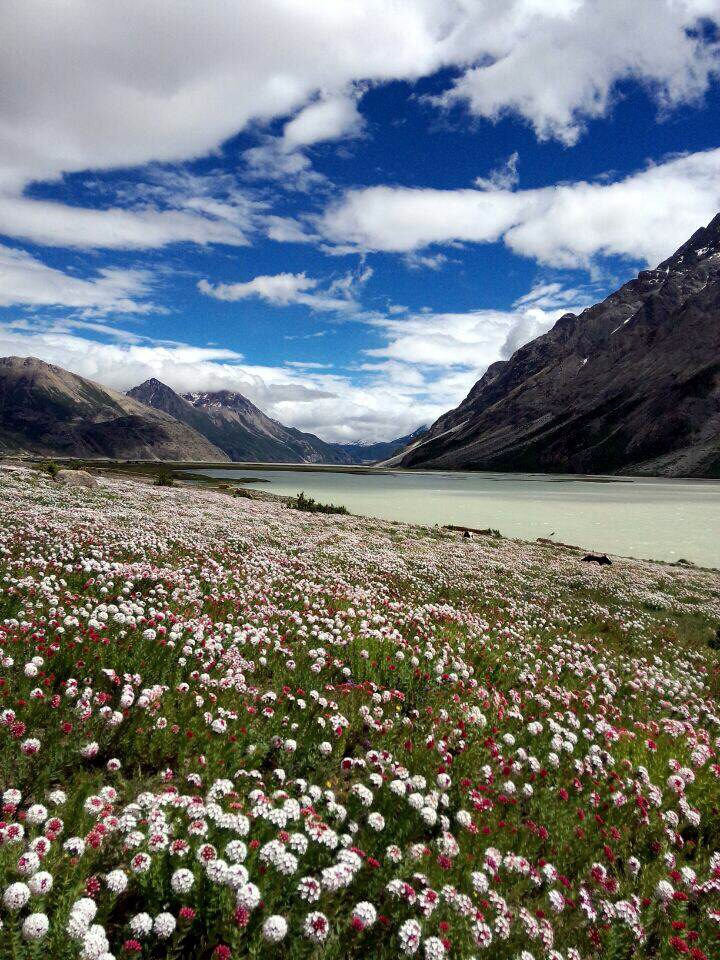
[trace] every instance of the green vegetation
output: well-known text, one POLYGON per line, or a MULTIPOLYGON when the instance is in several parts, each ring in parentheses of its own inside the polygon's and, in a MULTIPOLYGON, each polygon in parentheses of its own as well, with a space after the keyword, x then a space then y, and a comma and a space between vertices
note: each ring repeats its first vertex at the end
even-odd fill
POLYGON ((154 482, 154 486, 163 487, 170 487, 174 486, 174 475, 168 471, 162 471, 158 473, 154 482))
POLYGON ((317 501, 311 497, 307 497, 304 492, 300 492, 297 497, 290 500, 288 505, 292 508, 301 511, 311 513, 336 514, 348 515, 350 513, 344 505, 324 504, 317 501))

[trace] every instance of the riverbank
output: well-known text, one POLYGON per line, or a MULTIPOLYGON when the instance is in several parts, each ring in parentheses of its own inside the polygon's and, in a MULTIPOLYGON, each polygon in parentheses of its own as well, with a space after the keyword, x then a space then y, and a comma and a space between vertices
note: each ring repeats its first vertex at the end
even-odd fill
POLYGON ((34 959, 39 945, 28 934, 47 923, 43 950, 58 960, 87 956, 98 943, 116 958, 261 956, 271 950, 278 930, 295 958, 467 958, 489 948, 498 960, 599 957, 676 956, 679 940, 708 958, 718 951, 717 881, 720 871, 719 660, 720 574, 614 557, 611 567, 585 563, 575 549, 355 517, 300 513, 284 504, 202 487, 154 488, 146 480, 101 476, 93 489, 64 487, 38 471, 0 471, 0 688, 4 703, 0 736, 4 807, 0 867, 3 913, 0 955, 34 959))

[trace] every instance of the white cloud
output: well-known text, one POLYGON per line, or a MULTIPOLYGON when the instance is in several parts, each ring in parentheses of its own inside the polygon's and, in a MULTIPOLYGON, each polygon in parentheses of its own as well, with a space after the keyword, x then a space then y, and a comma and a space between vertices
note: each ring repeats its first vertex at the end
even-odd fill
POLYGON ((363 126, 363 119, 357 108, 356 99, 350 96, 334 96, 316 101, 304 108, 284 126, 282 138, 283 147, 288 150, 293 150, 320 142, 351 138, 359 135, 363 126))
POLYGON ((243 226, 226 218, 211 217, 179 210, 160 210, 155 208, 133 209, 116 208, 104 209, 83 208, 54 202, 0 196, 0 222, 4 234, 37 244, 73 248, 138 249, 151 249, 182 241, 201 244, 216 243, 243 245, 249 243, 243 226))
POLYGON ((130 249, 151 249, 178 242, 193 242, 198 244, 221 243, 238 246, 247 244, 265 209, 265 204, 244 194, 237 186, 234 178, 222 172, 198 176, 179 169, 151 167, 145 171, 142 180, 116 184, 110 190, 102 181, 88 180, 85 185, 99 198, 108 192, 116 205, 93 208, 0 193, 0 232, 36 244, 77 248, 130 249))
POLYGON ((303 305, 315 310, 330 312, 353 312, 360 308, 355 297, 357 291, 372 275, 372 270, 367 267, 357 274, 350 272, 332 281, 325 291, 319 289, 320 281, 303 273, 296 274, 290 273, 257 276, 250 281, 228 284, 222 283, 213 285, 205 279, 198 282, 198 288, 201 293, 222 301, 235 302, 250 298, 258 298, 274 306, 303 305))
MULTIPOLYGON (((250 148, 244 152, 243 158, 247 166, 246 176, 252 179, 263 180, 273 180, 281 182, 284 189, 292 189, 304 192, 325 188, 328 184, 326 177, 313 169, 311 161, 301 150, 289 151, 285 149, 282 138, 274 137, 265 137, 260 145, 250 148)), ((278 235, 274 239, 281 239, 278 235)))
POLYGON ((102 268, 93 279, 82 279, 46 265, 24 251, 0 245, 0 306, 24 305, 33 307, 60 306, 78 309, 86 313, 103 314, 109 313, 142 314, 157 309, 145 300, 151 289, 151 275, 145 271, 102 268))
POLYGON ((412 270, 418 270, 427 269, 435 271, 441 270, 450 259, 443 253, 429 254, 424 254, 411 251, 405 255, 404 260, 407 267, 412 270))
POLYGON ((631 75, 645 81, 663 106, 681 103, 703 92, 714 64, 714 47, 687 32, 701 15, 718 17, 718 0, 483 0, 412 0, 389 4, 384 0, 339 3, 335 0, 221 0, 200 6, 163 0, 127 0, 119 4, 66 0, 61 4, 26 0, 5 6, 0 44, 0 184, 17 191, 30 180, 52 178, 63 172, 181 161, 205 155, 252 122, 292 116, 322 92, 327 106, 292 119, 287 129, 306 143, 324 127, 331 135, 351 120, 346 92, 358 81, 412 80, 453 64, 465 70, 443 102, 461 101, 477 114, 494 117, 509 109, 527 118, 541 134, 573 139, 583 118, 605 112, 617 81, 631 75))
MULTIPOLYGON (((490 363, 506 355, 512 341, 523 342, 548 328, 565 309, 548 310, 532 305, 504 312, 481 310, 464 313, 402 315, 397 312, 369 319, 385 345, 365 352, 366 359, 354 369, 344 371, 307 361, 290 359, 281 367, 250 364, 238 352, 214 347, 194 347, 181 343, 157 343, 100 323, 60 322, 52 325, 26 320, 0 324, 0 354, 33 355, 123 391, 154 376, 181 392, 200 389, 230 389, 240 391, 273 418, 333 441, 392 439, 434 420, 462 399, 490 363), (83 335, 84 325, 99 336, 92 340, 83 335)), ((547 295, 539 287, 533 292, 534 302, 547 295)), ((562 289, 551 294, 565 301, 562 289)))
MULTIPOLYGON (((221 0, 201 7, 164 0, 88 4, 83 0, 52 4, 29 0, 5 6, 0 44, 0 221, 4 234, 46 245, 141 249, 177 242, 244 244, 253 221, 243 204, 197 196, 192 203, 89 209, 23 197, 28 183, 56 178, 66 173, 185 161, 207 155, 247 126, 285 118, 282 136, 267 138, 243 155, 251 172, 306 191, 326 186, 302 150, 316 143, 356 137, 363 127, 356 100, 366 85, 399 79, 414 80, 450 65, 462 73, 438 103, 464 103, 472 113, 493 118, 509 110, 526 118, 541 136, 555 136, 572 143, 586 118, 607 112, 618 81, 632 76, 644 82, 663 110, 702 95, 716 66, 717 48, 709 31, 696 30, 699 17, 720 18, 720 0, 509 0, 410 0, 389 5, 385 0, 339 3, 335 0, 221 0)), ((307 233, 278 220, 267 225, 271 238, 306 242, 307 233)), ((496 190, 495 206, 515 175, 512 166, 479 182, 496 190)), ((442 240, 445 232, 431 226, 414 241, 397 237, 398 250, 442 240)), ((498 230, 516 208, 500 210, 498 230)), ((467 239, 484 239, 462 222, 467 239)))
POLYGON ((388 341, 384 346, 364 351, 371 357, 382 358, 427 370, 464 372, 469 388, 493 361, 509 356, 509 345, 515 344, 510 352, 549 329, 562 314, 570 311, 577 312, 588 302, 582 291, 569 291, 565 297, 559 288, 555 293, 555 300, 563 299, 561 307, 557 302, 549 308, 537 305, 539 298, 535 292, 532 300, 519 303, 510 311, 484 309, 460 313, 419 313, 404 317, 390 316, 374 320, 375 326, 381 328, 388 341))
POLYGON ((518 167, 519 159, 519 154, 516 150, 507 160, 503 165, 491 171, 487 177, 477 177, 474 182, 475 186, 481 189, 490 190, 495 189, 504 190, 511 189, 517 185, 519 181, 518 167))
POLYGON ((351 243, 356 249, 410 252, 432 245, 459 242, 486 243, 502 239, 512 251, 547 264, 564 267, 587 267, 595 257, 617 255, 654 264, 670 254, 702 224, 708 222, 720 208, 720 149, 672 158, 616 181, 580 182, 530 190, 480 189, 441 190, 383 186, 348 191, 341 200, 328 206, 316 225, 329 243, 338 243, 344 250, 351 243))
POLYGON ((482 59, 462 73, 450 90, 434 100, 445 107, 461 102, 475 115, 496 119, 509 112, 527 119, 540 139, 556 138, 573 145, 583 131, 585 119, 606 115, 616 93, 617 83, 629 78, 640 80, 664 110, 696 100, 705 92, 712 74, 718 72, 717 44, 702 40, 695 29, 698 17, 718 17, 720 6, 715 0, 529 0, 495 5, 497 13, 491 26, 492 3, 468 4, 474 28, 487 30, 482 59))

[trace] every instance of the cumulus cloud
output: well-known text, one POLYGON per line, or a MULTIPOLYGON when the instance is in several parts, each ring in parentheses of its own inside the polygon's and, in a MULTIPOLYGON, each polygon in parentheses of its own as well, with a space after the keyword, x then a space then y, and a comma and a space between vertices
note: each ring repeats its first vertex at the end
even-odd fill
POLYGON ((146 299, 151 289, 151 276, 148 271, 104 268, 97 271, 96 276, 90 279, 83 279, 48 266, 24 251, 0 244, 0 307, 19 305, 34 307, 57 306, 78 309, 87 315, 112 313, 131 314, 143 314, 157 309, 146 299))
POLYGON ((388 342, 383 346, 365 351, 368 356, 388 359, 423 368, 466 370, 473 383, 491 363, 507 356, 508 344, 515 343, 514 349, 549 329, 563 313, 580 310, 588 302, 580 290, 569 291, 560 307, 557 302, 562 295, 558 288, 555 303, 547 308, 539 305, 540 298, 518 303, 509 311, 483 309, 459 313, 432 312, 379 318, 374 321, 375 326, 381 328, 388 342))
POLYGON ((698 99, 706 90, 711 76, 718 71, 718 44, 708 39, 697 18, 718 16, 720 5, 714 0, 534 0, 497 5, 494 27, 488 30, 492 4, 469 5, 473 27, 487 29, 483 60, 463 71, 449 90, 434 99, 443 107, 461 103, 476 115, 496 119, 507 113, 515 113, 531 124, 540 139, 556 138, 571 146, 583 132, 586 119, 605 115, 617 93, 618 82, 631 78, 642 82, 664 110, 698 99))
MULTIPOLYGON (((455 82, 435 100, 440 106, 465 105, 471 113, 493 118, 510 111, 527 119, 540 135, 575 141, 585 120, 608 111, 618 82, 631 76, 644 82, 663 110, 701 96, 717 66, 717 43, 700 18, 720 19, 720 0, 523 0, 415 0, 389 5, 383 0, 339 4, 334 0, 247 0, 242 5, 224 0, 203 7, 164 0, 89 5, 81 0, 48 5, 40 0, 27 0, 4 9, 0 53, 0 220, 4 234, 49 245, 142 249, 178 242, 243 244, 248 241, 249 219, 237 204, 225 202, 211 209, 209 197, 195 206, 91 209, 26 198, 22 192, 29 183, 89 169, 104 170, 154 163, 177 163, 207 155, 247 126, 285 119, 281 136, 267 137, 244 155, 250 171, 308 191, 323 184, 303 150, 319 142, 348 139, 363 131, 357 100, 365 85, 401 79, 413 81, 448 66, 461 70, 455 82)), ((502 196, 516 176, 512 157, 507 168, 479 182, 495 189, 502 224, 510 214, 502 196)), ((277 239, 306 240, 306 233, 277 221, 266 229, 277 239)), ((439 230, 431 228, 412 243, 399 237, 400 250, 435 241, 439 230)), ((477 239, 477 231, 467 228, 468 239, 477 239)))
POLYGON ((720 148, 670 159, 615 181, 579 182, 531 190, 511 190, 502 188, 445 190, 383 186, 350 190, 340 200, 330 204, 316 222, 319 231, 329 243, 352 244, 356 249, 412 252, 434 244, 495 242, 501 239, 513 251, 546 264, 570 268, 587 267, 595 257, 615 255, 654 264, 674 251, 700 225, 711 220, 720 207, 720 148))
POLYGON ((138 343, 135 337, 114 336, 112 342, 91 339, 64 326, 56 327, 0 322, 0 355, 34 356, 123 391, 151 377, 156 377, 180 392, 202 389, 212 390, 227 389, 239 391, 272 417, 286 424, 313 432, 330 441, 391 439, 409 432, 424 422, 439 415, 442 407, 420 387, 394 382, 380 373, 370 373, 363 384, 357 385, 351 377, 316 368, 263 366, 247 363, 240 354, 221 349, 192 347, 185 344, 166 344, 138 343))
POLYGON ((292 150, 321 142, 356 137, 361 133, 364 121, 358 110, 355 96, 330 96, 309 104, 287 123, 283 129, 282 142, 285 149, 292 150))
POLYGON ((198 282, 198 288, 201 293, 219 300, 234 302, 250 298, 258 298, 273 306, 304 305, 314 310, 330 312, 355 312, 358 308, 355 292, 372 276, 372 269, 366 268, 359 273, 350 272, 332 281, 325 291, 319 289, 320 281, 303 273, 282 273, 274 275, 261 275, 245 282, 212 284, 205 279, 198 282))
MULTIPOLYGON (((459 9, 449 18, 439 0, 424 0, 392 6, 381 0, 339 4, 334 0, 304 0, 290 4, 281 0, 222 0, 201 6, 158 0, 153 3, 129 0, 121 5, 88 3, 76 0, 49 6, 41 0, 30 0, 4 9, 0 64, 0 84, 4 90, 0 144, 0 183, 16 185, 70 171, 179 161, 205 155, 252 122, 293 115, 321 90, 338 95, 357 79, 378 80, 418 77, 441 66, 464 14, 459 9)), ((321 124, 317 112, 299 123, 308 132, 321 124)))
MULTIPOLYGON (((289 360, 281 367, 253 364, 236 351, 213 347, 196 347, 181 343, 157 342, 98 323, 79 321, 41 322, 30 319, 0 324, 0 354, 33 355, 122 391, 154 376, 181 392, 200 389, 228 389, 240 391, 273 418, 333 441, 392 439, 436 419, 464 397, 489 364, 506 355, 511 342, 521 343, 548 328, 565 309, 546 309, 535 305, 544 295, 539 284, 530 305, 521 304, 509 311, 476 310, 465 313, 420 313, 390 312, 385 316, 373 315, 367 319, 384 345, 365 351, 365 359, 352 368, 340 369, 301 360, 289 360), (86 329, 98 335, 91 341, 86 329)), ((557 289, 552 294, 567 307, 572 297, 557 289)))
POLYGON ((352 103, 343 98, 356 81, 412 80, 451 65, 464 71, 440 102, 465 104, 476 114, 494 117, 509 109, 529 119, 541 136, 576 137, 584 117, 601 115, 609 106, 616 83, 630 75, 644 81, 663 107, 681 103, 702 93, 715 66, 716 44, 697 26, 699 17, 718 17, 718 0, 513 0, 500 4, 492 0, 414 0, 390 5, 384 0, 337 4, 337 0, 244 0, 221 0, 201 7, 164 0, 89 4, 81 0, 49 5, 41 0, 27 0, 4 7, 0 57, 0 85, 4 92, 0 117, 0 183, 17 188, 32 179, 52 178, 63 172, 185 160, 207 154, 251 122, 289 116, 306 107, 288 126, 288 134, 308 144, 314 135, 353 128, 352 103), (321 102, 311 105, 320 90, 321 102))

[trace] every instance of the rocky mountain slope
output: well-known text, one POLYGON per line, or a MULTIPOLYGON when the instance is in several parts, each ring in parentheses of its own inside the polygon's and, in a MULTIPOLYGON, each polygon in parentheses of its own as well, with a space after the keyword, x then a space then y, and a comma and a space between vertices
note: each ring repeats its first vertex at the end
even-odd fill
POLYGON ((0 357, 0 454, 19 454, 124 459, 225 461, 228 456, 195 430, 162 411, 150 408, 128 397, 60 368, 34 358, 0 357))
POLYGON ((563 315, 549 332, 521 348, 508 360, 492 364, 457 408, 442 416, 419 442, 414 443, 396 461, 405 467, 629 474, 699 477, 720 477, 720 214, 656 269, 644 271, 602 302, 580 313, 563 315))
POLYGON ((404 447, 411 437, 404 437, 394 441, 363 445, 328 443, 316 436, 284 425, 270 418, 241 394, 227 390, 180 395, 159 380, 153 378, 130 390, 129 396, 155 409, 163 411, 195 429, 235 461, 291 462, 306 463, 357 464, 381 459, 404 447))
POLYGON ((285 426, 267 416, 241 394, 225 390, 216 392, 194 393, 181 396, 160 381, 153 378, 130 390, 128 396, 154 409, 164 411, 197 431, 222 450, 234 461, 252 461, 350 464, 351 459, 317 437, 285 426))

